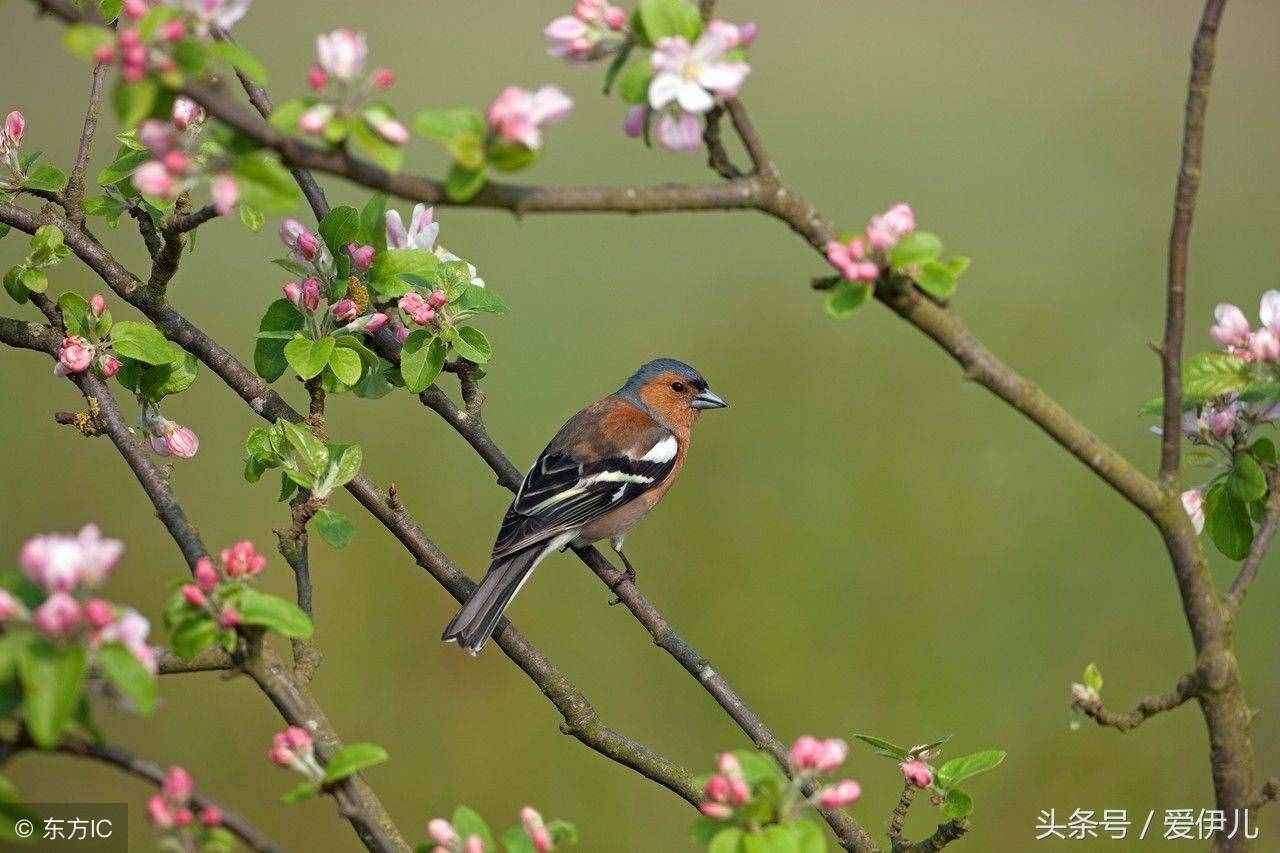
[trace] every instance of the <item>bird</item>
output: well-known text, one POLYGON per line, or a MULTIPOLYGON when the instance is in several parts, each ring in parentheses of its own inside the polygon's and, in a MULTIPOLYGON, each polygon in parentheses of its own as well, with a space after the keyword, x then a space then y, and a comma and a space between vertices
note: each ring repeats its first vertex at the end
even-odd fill
POLYGON ((534 461, 504 515, 484 578, 442 632, 442 641, 455 642, 470 655, 478 655, 494 631, 502 615, 541 561, 555 550, 607 540, 626 566, 626 575, 634 580, 635 572, 623 551, 624 537, 661 500, 674 483, 686 461, 692 430, 703 411, 729 407, 694 367, 673 358, 659 358, 643 364, 616 392, 586 407, 570 418, 534 461))

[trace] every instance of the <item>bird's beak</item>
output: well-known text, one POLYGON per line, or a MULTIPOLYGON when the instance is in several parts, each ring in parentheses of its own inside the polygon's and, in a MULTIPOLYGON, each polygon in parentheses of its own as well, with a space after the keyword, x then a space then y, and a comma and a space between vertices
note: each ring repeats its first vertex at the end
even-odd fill
POLYGON ((708 389, 701 392, 692 400, 691 404, 692 408, 700 410, 707 409, 727 408, 729 404, 715 393, 708 389))

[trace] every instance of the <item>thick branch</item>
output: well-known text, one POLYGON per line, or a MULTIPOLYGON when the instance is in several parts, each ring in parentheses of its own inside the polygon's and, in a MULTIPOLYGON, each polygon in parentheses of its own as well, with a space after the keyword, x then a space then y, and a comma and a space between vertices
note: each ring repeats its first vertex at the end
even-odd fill
POLYGON ((212 647, 186 661, 167 649, 160 649, 158 656, 158 674, 182 674, 186 673, 235 670, 237 667, 231 656, 219 647, 212 647))
POLYGON ((1182 391, 1181 367, 1185 320, 1185 298, 1190 236, 1195 205, 1200 183, 1206 109, 1215 54, 1215 42, 1225 0, 1210 0, 1206 4, 1192 51, 1192 63, 1185 113, 1182 154, 1176 187, 1168 257, 1166 321, 1161 351, 1164 400, 1160 471, 1160 483, 1168 488, 1176 481, 1180 460, 1182 391))
POLYGON ((1174 690, 1168 693, 1148 696, 1141 699, 1133 710, 1126 712, 1109 711, 1095 692, 1087 691, 1073 697, 1072 707, 1076 708, 1102 726, 1114 728, 1122 732, 1130 731, 1157 714, 1176 709, 1198 694, 1198 678, 1192 674, 1182 676, 1174 690))

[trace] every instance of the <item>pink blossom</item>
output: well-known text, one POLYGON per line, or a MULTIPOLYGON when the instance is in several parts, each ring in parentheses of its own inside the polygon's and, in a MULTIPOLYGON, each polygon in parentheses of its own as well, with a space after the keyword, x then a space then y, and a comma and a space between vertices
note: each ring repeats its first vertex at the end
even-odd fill
POLYGON ((350 299, 343 299, 331 306, 331 312, 335 320, 344 323, 354 319, 358 316, 359 309, 354 301, 350 299))
POLYGON ((434 250, 440 227, 433 219, 433 208, 418 203, 412 210, 409 228, 405 229, 399 212, 393 209, 385 212, 385 228, 388 248, 395 249, 415 248, 430 252, 434 250))
POLYGON ((148 5, 146 0, 124 0, 120 11, 122 16, 130 20, 137 20, 143 17, 148 11, 148 5))
POLYGON ((372 77, 372 84, 376 89, 384 91, 389 89, 394 85, 395 79, 395 73, 389 68, 382 67, 376 70, 372 77))
POLYGON ((821 749, 819 753, 816 768, 822 772, 830 772, 843 764, 847 756, 848 748, 844 740, 836 738, 829 738, 821 742, 821 749))
POLYGON ((164 23, 159 30, 160 36, 164 41, 173 42, 181 41, 187 34, 186 26, 183 21, 175 19, 164 23))
POLYGON ((704 795, 711 800, 718 802, 727 802, 730 796, 730 782, 725 776, 719 775, 713 775, 704 786, 704 795))
POLYGON ((362 330, 367 333, 371 334, 375 333, 379 330, 387 323, 388 319, 387 315, 381 312, 377 312, 369 314, 362 330))
POLYGON ((212 592, 221 581, 210 557, 204 556, 197 561, 194 571, 194 576, 198 589, 206 594, 212 592))
POLYGON ((184 96, 177 96, 174 101, 171 117, 173 126, 180 131, 197 126, 205 120, 205 113, 203 107, 193 100, 184 96))
POLYGON ((9 592, 0 588, 0 622, 7 622, 16 619, 23 619, 27 618, 28 612, 24 604, 9 592))
POLYGON ((735 48, 749 46, 755 39, 757 32, 757 25, 751 21, 738 25, 716 19, 708 22, 706 30, 727 46, 731 50, 735 48))
POLYGON ((202 37, 206 36, 214 29, 228 30, 247 13, 252 0, 187 0, 185 5, 197 15, 196 33, 202 37))
POLYGON ((81 584, 92 587, 104 583, 123 551, 123 544, 118 540, 102 538, 96 525, 88 524, 74 536, 66 534, 46 534, 33 537, 24 542, 20 555, 20 562, 26 577, 50 591, 67 591, 81 584))
POLYGON ((1203 495, 1199 489, 1190 489, 1181 493, 1181 501, 1185 511, 1191 520, 1197 535, 1203 532, 1205 521, 1203 495))
POLYGON ((191 606, 199 608, 204 608, 208 602, 206 595, 196 584, 186 584, 181 588, 181 592, 185 601, 191 606))
POLYGON ((115 609, 111 603, 101 598, 94 598, 84 603, 84 615, 91 628, 95 630, 101 630, 115 620, 115 609))
POLYGON ((95 63, 99 65, 113 63, 116 54, 114 46, 105 44, 96 48, 93 52, 93 58, 95 63))
POLYGON ((394 330, 394 332, 397 342, 403 344, 410 334, 410 330, 404 325, 397 324, 394 330))
POLYGON ((1221 439, 1232 433, 1237 423, 1237 411, 1235 405, 1227 405, 1220 408, 1211 407, 1206 410, 1205 421, 1211 431, 1217 438, 1221 439))
POLYGON ((114 354, 106 353, 99 357, 98 362, 98 367, 102 374, 106 378, 111 378, 118 374, 122 366, 121 362, 114 354))
POLYGON ((918 759, 902 762, 899 766, 905 780, 914 787, 921 788, 926 788, 933 784, 933 776, 932 772, 926 763, 918 759))
POLYGON ((185 827, 191 825, 194 819, 194 816, 190 809, 185 807, 180 807, 174 811, 174 822, 177 827, 185 827))
POLYGON ((147 806, 148 818, 155 827, 162 830, 168 830, 173 828, 175 821, 168 804, 162 794, 158 793, 149 798, 147 806))
POLYGON ((684 36, 668 36, 658 40, 651 55, 651 62, 656 72, 649 86, 649 104, 656 110, 676 102, 682 110, 689 113, 705 113, 714 106, 716 96, 727 98, 735 97, 750 70, 750 65, 739 60, 726 60, 725 55, 733 46, 728 40, 726 31, 708 28, 692 46, 684 36))
POLYGON ((636 105, 629 108, 624 117, 623 127, 625 135, 631 138, 640 138, 643 134, 648 108, 644 105, 636 105))
POLYGON ((743 777, 732 777, 730 780, 730 798, 734 804, 740 806, 750 801, 751 791, 750 787, 743 777))
POLYGON ((416 292, 410 292, 399 300, 398 305, 417 325, 427 325, 434 320, 436 312, 422 296, 416 292))
POLYGON ((209 804, 203 808, 200 814, 200 821, 203 826, 207 828, 214 828, 222 825, 223 819, 223 812, 216 804, 209 804))
POLYGON ((541 126, 560 122, 570 113, 573 101, 557 87, 548 85, 531 92, 514 86, 504 89, 488 108, 488 124, 505 142, 522 144, 531 149, 538 149, 541 144, 541 126))
POLYGON ((528 805, 520 810, 520 817, 523 828, 532 841, 537 853, 544 853, 553 849, 552 839, 539 812, 528 805))
POLYGON ((711 802, 704 802, 698 806, 700 812, 711 819, 724 820, 732 816, 734 810, 729 805, 721 803, 711 802))
POLYGON ((657 141, 663 148, 673 151, 695 151, 701 146, 702 134, 702 125, 696 114, 680 110, 664 110, 659 117, 655 128, 657 141))
POLYGON ((92 315, 96 318, 100 318, 105 313, 107 306, 104 296, 100 293, 94 293, 89 300, 89 305, 92 315))
POLYGON ((307 134, 319 134, 323 132, 336 113, 335 108, 329 104, 318 104, 309 108, 300 115, 298 121, 298 128, 307 134))
POLYGON ((321 290, 319 280, 313 277, 309 277, 302 282, 302 308, 308 312, 315 312, 319 306, 321 298, 321 290))
POLYGON ((235 543, 221 552, 221 558, 227 575, 232 578, 251 577, 261 573, 266 567, 266 558, 258 552, 252 541, 245 539, 235 543))
POLYGON ((1280 336, 1269 327, 1265 326, 1247 337, 1247 352, 1253 361, 1262 362, 1274 362, 1280 360, 1280 336))
POLYGON ((328 83, 328 75, 326 71, 317 64, 313 64, 308 70, 307 79, 308 85, 314 92, 319 93, 325 89, 328 83))
POLYGON ((865 245, 862 237, 854 237, 846 244, 835 241, 829 241, 826 246, 826 254, 829 261, 838 269, 845 278, 851 281, 874 281, 879 277, 880 271, 877 264, 867 259, 865 245))
POLYGON ((843 740, 835 739, 820 740, 808 735, 799 737, 793 744, 789 754, 790 765, 797 771, 814 771, 827 772, 842 764, 847 754, 847 745, 843 740))
POLYGON ((232 607, 228 606, 223 608, 218 617, 218 622, 219 626, 225 629, 233 629, 239 626, 242 622, 242 618, 238 611, 232 607))
POLYGON ((860 785, 854 780, 846 779, 833 786, 828 786, 820 791, 819 800, 824 808, 831 809, 845 806, 857 801, 861 795, 860 785))
POLYGON ((368 52, 364 34, 350 29, 343 28, 318 36, 316 42, 317 54, 320 66, 330 75, 340 81, 349 82, 362 73, 368 52))
POLYGON ((1259 307, 1259 314, 1262 324, 1270 328, 1275 332, 1280 333, 1280 290, 1268 290, 1261 296, 1259 307))
POLYGON ((282 286, 282 292, 285 298, 296 307, 302 309, 303 288, 301 282, 288 282, 282 286))
POLYGON ((69 374, 82 372, 90 366, 95 356, 95 348, 88 341, 78 336, 66 336, 63 340, 58 352, 58 364, 55 368, 55 373, 65 376, 69 374))
POLYGON ((170 124, 154 119, 148 119, 140 124, 137 131, 137 138, 140 143, 158 158, 162 157, 172 149, 177 142, 177 135, 174 129, 176 123, 170 124))
POLYGON ((179 185, 163 162, 155 160, 144 162, 135 170, 132 177, 132 182, 135 188, 143 195, 166 199, 174 197, 178 194, 179 185))
POLYGON ((620 32, 626 24, 626 12, 619 7, 613 6, 602 0, 579 0, 574 6, 571 14, 555 18, 545 28, 543 33, 548 45, 548 54, 572 62, 584 62, 598 59, 616 50, 624 42, 620 32))
POLYGON ((172 766, 167 770, 162 783, 161 790, 167 799, 175 803, 185 803, 192 795, 194 788, 194 784, 191 774, 181 766, 172 766))
POLYGON ((392 117, 383 109, 366 109, 363 114, 365 119, 373 130, 386 141, 395 145, 402 145, 409 140, 409 132, 405 125, 392 117))
POLYGON ((25 131, 25 120, 21 111, 15 110, 8 113, 4 122, 3 139, 0 139, 0 150, 19 147, 25 131))
POLYGON ((717 767, 720 772, 730 778, 741 776, 742 770, 740 762, 732 752, 722 752, 717 757, 717 767))
POLYGON ((427 834, 434 842, 447 848, 456 846, 461 840, 451 823, 442 818, 434 818, 427 824, 427 834))
POLYGON ((914 214, 910 206, 904 203, 898 203, 884 213, 872 217, 866 229, 867 239, 876 250, 885 251, 891 248, 906 234, 915 230, 916 224, 914 214))
POLYGON ((351 260, 352 266, 357 270, 362 272, 368 270, 372 263, 375 255, 375 250, 373 246, 369 245, 363 245, 359 246, 352 244, 347 247, 351 260))
POLYGON ((174 149, 165 154, 161 161, 164 165, 171 173, 180 174, 188 172, 192 165, 192 159, 186 152, 180 149, 174 149))
POLYGON ((239 198, 240 190, 237 181, 229 175, 223 174, 215 177, 211 184, 211 192, 215 210, 221 215, 226 215, 234 208, 239 198))
POLYGON ((39 631, 52 638, 59 638, 67 636, 79 625, 83 617, 82 607, 76 599, 65 592, 59 591, 51 594, 36 610, 33 616, 33 623, 39 631))
POLYGON ((445 291, 438 289, 434 289, 427 295, 427 304, 434 309, 438 309, 446 305, 448 301, 445 291))
POLYGON ((289 217, 282 221, 279 232, 280 238, 294 260, 312 262, 320 258, 323 253, 322 245, 318 237, 304 226, 295 218, 289 217))
POLYGON ((181 458, 192 458, 197 454, 199 447, 199 438, 190 428, 169 421, 163 435, 163 442, 168 454, 181 458))
POLYGON ((150 622, 133 608, 126 608, 118 614, 116 619, 98 632, 94 639, 95 646, 118 641, 152 674, 156 673, 158 664, 155 649, 147 643, 150 627, 150 622))
POLYGON ((480 836, 473 834, 467 837, 463 846, 463 853, 485 853, 485 846, 483 841, 480 836))

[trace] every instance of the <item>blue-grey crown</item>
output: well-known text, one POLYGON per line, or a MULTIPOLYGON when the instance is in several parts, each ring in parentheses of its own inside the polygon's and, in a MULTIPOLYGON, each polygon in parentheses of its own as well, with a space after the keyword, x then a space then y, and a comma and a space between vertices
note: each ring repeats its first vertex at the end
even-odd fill
POLYGON ((700 391, 706 390, 709 385, 699 372, 688 364, 672 358, 659 358, 642 365, 627 381, 619 391, 634 396, 642 386, 655 377, 667 372, 673 372, 681 376, 693 385, 700 391))

